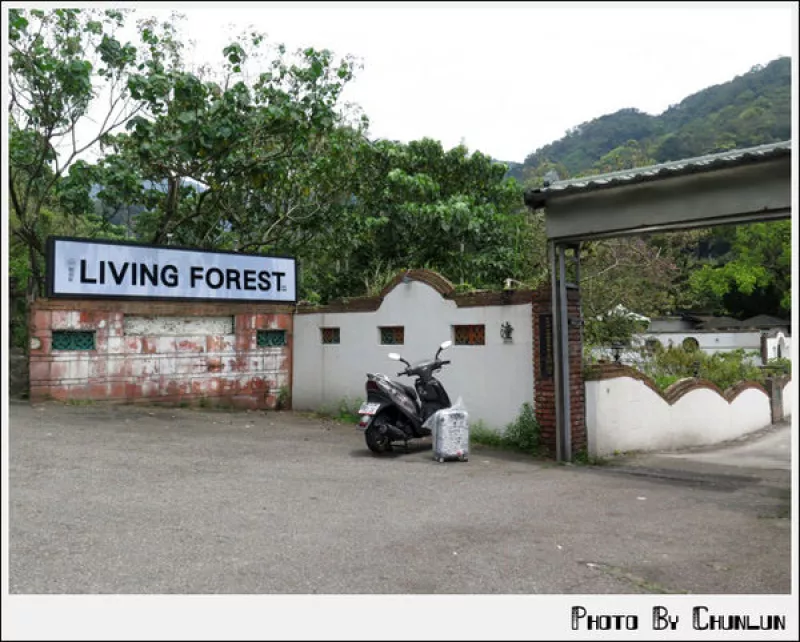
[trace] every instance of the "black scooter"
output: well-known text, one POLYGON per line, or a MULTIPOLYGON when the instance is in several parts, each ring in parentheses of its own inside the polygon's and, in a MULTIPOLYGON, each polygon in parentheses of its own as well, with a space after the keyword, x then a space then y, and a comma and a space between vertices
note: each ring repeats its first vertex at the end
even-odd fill
POLYGON ((392 442, 403 441, 407 450, 409 440, 430 435, 431 430, 422 426, 426 420, 438 410, 451 407, 451 402, 442 384, 433 375, 451 361, 439 360, 440 353, 452 345, 451 340, 441 344, 433 360, 421 362, 414 366, 397 354, 392 352, 388 355, 390 359, 403 362, 408 367, 397 376, 416 376, 414 387, 391 381, 386 375, 368 373, 366 386, 367 400, 359 409, 360 420, 359 428, 364 430, 366 443, 369 449, 378 454, 392 451, 392 442))

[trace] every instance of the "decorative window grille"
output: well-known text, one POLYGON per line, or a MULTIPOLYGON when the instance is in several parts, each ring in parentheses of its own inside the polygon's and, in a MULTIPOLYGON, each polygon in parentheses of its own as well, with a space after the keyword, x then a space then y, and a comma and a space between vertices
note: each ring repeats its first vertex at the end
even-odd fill
POLYGON ((380 327, 380 340, 382 345, 404 345, 404 326, 392 326, 390 327, 380 327))
POLYGON ((95 331, 61 331, 57 330, 52 332, 52 350, 96 350, 95 331))
POLYGON ((454 332, 454 341, 455 345, 485 345, 485 325, 457 325, 453 326, 454 332))
POLYGON ((322 340, 322 344, 340 344, 340 328, 337 327, 333 328, 321 328, 322 340))
POLYGON ((257 347, 281 347, 286 345, 286 330, 257 330, 257 347))

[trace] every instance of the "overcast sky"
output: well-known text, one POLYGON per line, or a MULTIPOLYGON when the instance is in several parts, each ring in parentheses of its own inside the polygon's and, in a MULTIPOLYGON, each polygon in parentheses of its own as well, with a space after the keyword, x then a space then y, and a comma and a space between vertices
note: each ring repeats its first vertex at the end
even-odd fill
POLYGON ((195 61, 220 62, 222 48, 233 34, 251 25, 292 49, 307 46, 332 49, 337 55, 354 54, 365 64, 343 98, 359 104, 371 119, 371 136, 406 141, 427 136, 441 140, 447 148, 462 142, 502 160, 519 161, 539 147, 563 136, 568 128, 622 108, 633 107, 655 115, 690 94, 748 71, 752 67, 796 52, 796 3, 522 3, 187 3, 131 3, 139 15, 165 15, 173 8, 186 15, 183 32, 196 41, 195 61))

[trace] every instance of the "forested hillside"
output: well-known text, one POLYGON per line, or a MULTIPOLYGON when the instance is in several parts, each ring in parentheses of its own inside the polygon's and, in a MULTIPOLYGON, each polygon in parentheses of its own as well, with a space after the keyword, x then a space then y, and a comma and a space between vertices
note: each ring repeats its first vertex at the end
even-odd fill
POLYGON ((645 164, 657 163, 791 139, 791 59, 787 57, 775 60, 765 66, 758 66, 726 83, 707 88, 688 97, 656 117, 631 108, 600 117, 569 130, 563 138, 542 147, 529 155, 522 164, 510 164, 509 175, 524 183, 534 182, 554 167, 562 178, 624 169, 645 164))
MULTIPOLYGON (((741 318, 762 313, 788 318, 790 307, 791 222, 787 221, 766 224, 724 227, 647 238, 617 239, 586 245, 586 275, 582 280, 584 308, 586 313, 602 315, 609 302, 620 303, 647 315, 689 307, 741 318)), ((631 108, 602 116, 569 130, 565 136, 531 153, 522 164, 509 162, 507 176, 515 178, 525 187, 540 186, 546 174, 554 169, 561 179, 615 171, 791 139, 791 59, 785 57, 754 68, 728 82, 699 91, 655 117, 631 108)))

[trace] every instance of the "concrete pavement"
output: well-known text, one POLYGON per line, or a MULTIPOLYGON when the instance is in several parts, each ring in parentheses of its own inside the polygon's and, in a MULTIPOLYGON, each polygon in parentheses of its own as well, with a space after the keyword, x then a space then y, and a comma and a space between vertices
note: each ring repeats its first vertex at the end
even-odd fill
POLYGON ((704 462, 717 465, 762 470, 791 470, 791 423, 786 421, 774 427, 721 447, 712 448, 694 452, 673 453, 666 456, 682 460, 704 462))
POLYGON ((780 479, 748 471, 707 478, 647 474, 652 468, 589 467, 561 466, 482 448, 474 450, 468 463, 436 464, 426 443, 411 453, 376 459, 365 449, 363 435, 350 426, 289 413, 230 413, 120 406, 16 405, 10 410, 10 593, 425 593, 786 593, 790 591, 790 533, 788 487, 780 479))

